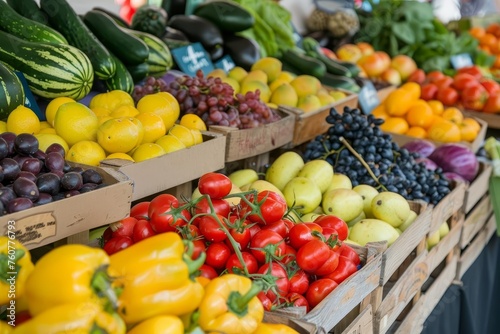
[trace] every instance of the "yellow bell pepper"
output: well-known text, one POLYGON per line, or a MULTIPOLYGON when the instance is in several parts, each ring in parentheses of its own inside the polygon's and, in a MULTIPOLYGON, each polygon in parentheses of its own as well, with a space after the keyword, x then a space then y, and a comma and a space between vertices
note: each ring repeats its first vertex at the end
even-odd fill
POLYGON ((288 326, 283 324, 282 324, 261 323, 257 328, 257 330, 252 334, 299 334, 299 332, 288 326))
MULTIPOLYGON (((28 276, 33 270, 34 266, 31 260, 30 252, 19 242, 6 236, 0 236, 0 305, 11 305, 11 301, 18 300, 24 296, 25 292, 25 284, 28 276)), ((15 309, 19 311, 18 303, 14 303, 15 309)))
POLYGON ((203 286, 198 282, 190 279, 190 275, 196 272, 204 261, 204 255, 193 261, 185 251, 185 246, 183 240, 177 233, 169 232, 155 235, 110 256, 110 265, 109 272, 115 279, 112 285, 121 291, 118 301, 118 312, 129 326, 158 315, 182 315, 194 311, 200 303, 204 292, 203 286))
POLYGON ((104 250, 83 245, 73 244, 59 247, 46 254, 37 262, 33 271, 26 282, 26 292, 29 311, 33 317, 48 309, 63 304, 85 302, 98 297, 102 302, 112 306, 116 305, 117 297, 111 285, 107 272, 109 264, 109 258, 104 250))
POLYGON ((184 329, 183 322, 179 318, 179 317, 167 315, 160 315, 148 319, 140 323, 132 328, 127 334, 184 334, 184 329))
POLYGON ((101 305, 97 302, 88 301, 76 303, 63 304, 50 308, 16 327, 13 334, 122 334, 126 333, 126 327, 122 319, 115 313, 109 313, 103 310, 101 305))
POLYGON ((0 334, 12 334, 14 329, 14 327, 10 325, 3 321, 0 321, 0 334))
POLYGON ((221 332, 227 334, 250 334, 254 332, 262 321, 264 314, 264 310, 261 302, 256 296, 261 291, 262 287, 246 277, 233 274, 226 274, 212 280, 205 288, 205 295, 198 309, 199 314, 198 323, 202 329, 208 332, 221 332))

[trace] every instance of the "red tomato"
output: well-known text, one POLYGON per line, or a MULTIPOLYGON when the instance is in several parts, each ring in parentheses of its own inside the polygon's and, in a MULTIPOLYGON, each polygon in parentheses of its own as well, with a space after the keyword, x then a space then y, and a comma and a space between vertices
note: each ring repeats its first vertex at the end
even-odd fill
POLYGON ((191 257, 194 261, 195 260, 202 254, 200 253, 206 252, 206 248, 205 241, 204 239, 194 239, 196 240, 192 240, 193 246, 193 254, 192 252, 191 257))
POLYGON ((177 198, 170 194, 162 194, 155 197, 150 203, 148 211, 148 215, 153 229, 156 233, 160 233, 172 231, 176 231, 176 226, 184 226, 189 222, 191 215, 187 209, 180 211, 177 210, 179 203, 177 198))
POLYGON ((478 80, 482 78, 484 76, 478 66, 472 65, 473 66, 469 66, 463 67, 457 70, 457 73, 467 73, 472 75, 473 76, 478 80))
POLYGON ((279 234, 284 238, 286 238, 289 232, 289 227, 285 220, 281 219, 272 223, 268 224, 262 226, 262 230, 271 230, 278 233, 279 234))
POLYGON ((308 242, 317 238, 311 232, 316 231, 322 233, 322 227, 315 223, 311 222, 307 222, 305 223, 300 223, 295 225, 289 232, 289 244, 297 250, 301 247, 308 242))
POLYGON ((255 234, 261 230, 261 226, 257 224, 255 224, 251 225, 248 229, 250 232, 251 237, 253 238, 255 234))
POLYGON ((310 282, 309 275, 304 271, 300 269, 299 269, 289 278, 290 286, 288 291, 292 293, 305 294, 309 286, 310 282))
POLYGON ((291 306, 298 307, 305 307, 306 313, 309 312, 310 308, 309 304, 306 298, 301 294, 293 292, 290 292, 286 297, 286 298, 291 305, 291 306))
MULTIPOLYGON (((230 234, 239 246, 239 250, 243 251, 247 250, 249 244, 251 239, 251 236, 250 229, 246 227, 242 227, 240 228, 230 228, 229 230, 230 234)), ((226 245, 227 243, 232 249, 233 247, 230 242, 229 238, 226 239, 226 245)))
POLYGON ((132 238, 134 242, 135 243, 152 236, 156 234, 152 228, 151 224, 146 220, 142 219, 138 221, 137 222, 134 227, 133 232, 132 238))
POLYGON ((252 238, 250 242, 250 249, 252 254, 254 255, 258 262, 262 264, 266 262, 266 258, 273 257, 281 257, 284 253, 285 255, 286 245, 283 238, 277 233, 273 231, 267 230, 261 230, 255 234, 252 238))
POLYGON ((426 77, 426 81, 431 83, 436 81, 445 77, 445 76, 442 72, 438 71, 432 71, 428 73, 427 73, 426 77))
POLYGON ((296 252, 295 248, 294 248, 288 244, 286 244, 285 247, 285 251, 281 259, 281 263, 286 264, 287 264, 296 259, 296 252))
POLYGON ((345 257, 355 264, 356 266, 360 264, 360 259, 358 254, 352 247, 345 243, 343 243, 340 248, 340 256, 345 257))
POLYGON ((271 311, 273 308, 273 303, 271 300, 264 291, 260 291, 257 296, 261 302, 263 306, 265 311, 271 311))
POLYGON ((313 274, 326 262, 331 255, 329 246, 322 241, 318 239, 313 239, 305 244, 297 250, 297 256, 296 260, 299 267, 308 273, 313 274))
POLYGON ((225 243, 221 242, 213 242, 207 247, 206 252, 206 257, 205 264, 210 266, 217 270, 221 270, 221 269, 225 268, 227 261, 231 255, 231 252, 229 248, 225 243))
POLYGON ((431 100, 435 99, 438 91, 438 88, 436 84, 432 83, 428 83, 421 86, 421 99, 428 101, 431 100))
POLYGON ((200 233, 204 236, 206 240, 213 242, 221 242, 225 240, 227 236, 223 229, 221 228, 220 223, 224 224, 225 225, 224 217, 218 215, 220 224, 214 217, 208 215, 200 217, 199 226, 200 233))
POLYGON ((217 277, 218 277, 218 275, 215 269, 208 265, 204 264, 199 268, 200 274, 199 276, 208 278, 209 279, 213 279, 217 277))
POLYGON ((286 212, 287 208, 286 202, 283 197, 272 191, 265 190, 258 193, 255 200, 253 193, 247 196, 249 202, 259 207, 252 207, 248 202, 244 201, 241 202, 241 211, 243 215, 248 215, 247 219, 253 222, 261 224, 270 224, 281 219, 286 212))
POLYGON ((348 226, 346 222, 336 216, 332 215, 319 215, 313 222, 319 225, 324 228, 325 227, 330 227, 337 231, 338 236, 339 240, 344 241, 347 237, 349 232, 348 230, 348 226))
POLYGON ((230 179, 225 175, 220 173, 212 172, 211 173, 207 173, 201 176, 198 182, 198 188, 201 194, 210 196, 212 198, 221 199, 229 194, 232 188, 232 183, 230 179))
POLYGON ((338 285, 335 281, 327 278, 321 278, 311 283, 307 292, 305 296, 308 302, 311 309, 312 309, 321 302, 324 298, 328 296, 328 294, 334 290, 338 285))
POLYGON ((464 107, 471 110, 480 111, 484 108, 489 96, 485 88, 481 85, 477 85, 469 87, 462 91, 461 97, 461 101, 464 107))
POLYGON ((135 218, 139 220, 140 219, 146 219, 146 221, 149 217, 148 214, 148 210, 150 202, 148 201, 144 201, 146 202, 141 202, 136 204, 131 208, 130 212, 130 216, 135 218))
POLYGON ((500 93, 500 84, 499 84, 495 81, 491 79, 488 79, 484 78, 480 80, 480 83, 486 90, 490 95, 492 94, 496 94, 500 93))
POLYGON ((453 78, 449 76, 444 76, 444 77, 434 82, 438 88, 438 90, 440 90, 444 88, 451 87, 451 86, 453 83, 453 78))
POLYGON ((472 75, 467 73, 459 73, 454 76, 453 81, 453 85, 452 83, 453 88, 457 89, 457 90, 461 91, 469 87, 476 85, 480 84, 479 83, 478 79, 472 75))
POLYGON ((132 238, 133 232, 134 227, 138 220, 136 218, 132 217, 128 217, 123 219, 118 222, 111 225, 111 229, 114 230, 112 236, 113 237, 123 236, 130 237, 132 238))
POLYGON ((102 235, 102 241, 105 243, 110 240, 113 236, 113 229, 112 231, 111 227, 109 227, 105 229, 102 235))
MULTIPOLYGON (((226 200, 222 199, 217 199, 213 198, 215 199, 210 199, 215 213, 224 217, 228 217, 230 212, 230 204, 226 200)), ((207 214, 211 213, 211 209, 209 201, 207 197, 202 197, 199 202, 195 206, 193 211, 196 216, 196 214, 207 213, 207 214)))
POLYGON ((484 107, 482 111, 486 113, 499 113, 500 111, 500 93, 495 93, 497 94, 491 94, 486 102, 484 107))
POLYGON ((330 274, 335 271, 338 266, 339 262, 339 252, 335 251, 336 250, 331 249, 329 258, 322 264, 320 268, 319 268, 315 271, 315 275, 320 276, 324 276, 330 274))
POLYGON ((134 243, 131 237, 125 236, 117 236, 112 238, 104 245, 103 250, 109 255, 111 255, 117 252, 130 246, 134 243))
POLYGON ((408 77, 406 81, 409 82, 415 82, 421 85, 425 82, 426 77, 425 72, 421 69, 417 69, 408 77))
POLYGON ((322 235, 324 236, 325 240, 327 240, 331 248, 335 247, 335 249, 339 247, 337 244, 340 243, 337 232, 334 228, 327 226, 326 227, 322 227, 322 235))
POLYGON ((457 91, 453 88, 449 87, 444 87, 446 88, 439 89, 436 98, 440 101, 445 105, 447 106, 451 106, 456 104, 459 98, 459 95, 457 91))
POLYGON ((265 263, 258 269, 257 273, 262 274, 269 274, 278 279, 274 282, 276 283, 275 289, 271 289, 265 293, 270 299, 273 303, 277 301, 288 294, 289 290, 290 284, 287 273, 284 267, 280 264, 276 262, 269 263, 265 263))
POLYGON ((346 257, 340 256, 338 265, 335 271, 330 274, 325 276, 325 277, 333 280, 337 283, 339 284, 341 283, 347 278, 358 270, 356 265, 346 257))
POLYGON ((243 268, 246 267, 249 274, 255 274, 259 268, 257 261, 251 253, 247 252, 241 252, 244 263, 243 265, 238 258, 237 254, 233 253, 228 259, 226 265, 226 269, 228 273, 234 273, 234 268, 238 268, 239 272, 236 273, 244 273, 243 268))

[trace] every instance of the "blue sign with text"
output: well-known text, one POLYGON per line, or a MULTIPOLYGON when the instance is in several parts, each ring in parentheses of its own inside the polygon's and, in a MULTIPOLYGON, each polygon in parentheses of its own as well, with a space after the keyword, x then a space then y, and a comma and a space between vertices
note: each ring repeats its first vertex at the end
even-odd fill
POLYGON ((210 59, 209 55, 200 43, 195 43, 182 47, 176 48, 171 51, 173 57, 176 63, 180 70, 190 76, 195 76, 197 71, 201 69, 205 76, 206 75, 214 70, 214 66, 210 59))

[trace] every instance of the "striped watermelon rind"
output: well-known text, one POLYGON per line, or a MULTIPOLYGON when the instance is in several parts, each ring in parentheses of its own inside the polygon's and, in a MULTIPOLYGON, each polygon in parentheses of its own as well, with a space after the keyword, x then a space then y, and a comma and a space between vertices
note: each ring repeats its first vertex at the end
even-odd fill
POLYGON ((0 62, 0 120, 6 120, 12 110, 16 108, 20 105, 24 105, 25 99, 25 94, 23 86, 19 78, 8 66, 3 64, 0 62))

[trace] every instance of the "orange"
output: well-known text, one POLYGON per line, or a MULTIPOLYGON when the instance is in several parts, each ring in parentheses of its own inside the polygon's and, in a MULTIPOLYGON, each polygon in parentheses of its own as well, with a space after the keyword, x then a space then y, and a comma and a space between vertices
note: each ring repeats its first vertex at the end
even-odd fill
POLYGON ((435 141, 444 142, 457 142, 461 140, 461 136, 460 129, 458 125, 448 120, 444 119, 433 123, 433 125, 429 128, 428 133, 428 138, 435 141))
POLYGON ((420 98, 421 92, 421 87, 418 83, 414 82, 406 82, 408 83, 404 83, 400 88, 410 91, 412 94, 412 99, 416 100, 420 98))
POLYGON ((447 107, 443 112, 441 116, 443 119, 448 120, 456 124, 461 124, 464 118, 464 117, 462 113, 458 108, 454 107, 447 107))
POLYGON ((417 126, 426 129, 432 124, 434 116, 433 112, 431 108, 427 103, 423 102, 418 102, 411 107, 406 114, 406 120, 410 126, 417 126))
POLYGON ((491 67, 496 68, 498 68, 496 69, 500 68, 500 54, 495 56, 495 60, 493 66, 491 67))
POLYGON ((405 135, 421 139, 423 139, 427 137, 427 133, 425 129, 421 127, 415 126, 413 126, 408 129, 408 130, 405 134, 405 135))
POLYGON ((404 118, 400 117, 390 117, 379 127, 382 131, 394 133, 399 134, 404 134, 409 130, 409 126, 407 122, 404 118))
POLYGON ((444 110, 444 106, 442 102, 438 100, 431 100, 427 101, 427 103, 432 110, 435 116, 436 115, 440 115, 442 114, 444 110))
POLYGON ((409 90, 398 88, 389 94, 384 102, 384 106, 387 113, 391 116, 401 116, 405 115, 408 110, 411 106, 415 100, 411 91, 409 90))
POLYGON ((478 132, 481 130, 481 126, 479 122, 473 118, 467 117, 465 117, 462 122, 463 123, 467 124, 468 126, 472 126, 473 129, 477 132, 478 132))
POLYGON ((387 113, 385 109, 384 104, 381 104, 376 107, 376 108, 372 110, 372 115, 376 117, 377 118, 384 119, 384 120, 390 117, 387 113))
POLYGON ((490 49, 495 46, 494 45, 498 43, 498 40, 493 34, 487 33, 485 35, 478 39, 481 46, 485 46, 490 48, 490 49))
POLYGON ((469 30, 469 34, 473 36, 475 38, 479 40, 481 38, 486 34, 485 28, 477 26, 479 27, 471 27, 469 30))
POLYGON ((489 33, 497 37, 498 39, 500 36, 500 24, 495 22, 488 25, 485 31, 487 33, 489 33))
POLYGON ((472 118, 466 117, 468 118, 464 118, 463 122, 459 125, 461 136, 461 140, 471 142, 473 142, 476 138, 481 128, 480 124, 474 119, 472 118))

